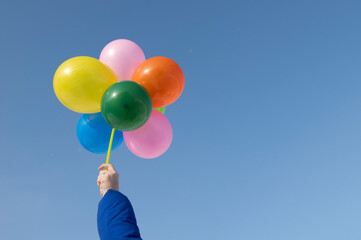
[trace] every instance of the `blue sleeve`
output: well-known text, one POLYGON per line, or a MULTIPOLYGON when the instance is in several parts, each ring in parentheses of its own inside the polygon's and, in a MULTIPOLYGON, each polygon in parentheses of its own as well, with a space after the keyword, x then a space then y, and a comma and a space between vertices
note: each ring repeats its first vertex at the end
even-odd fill
POLYGON ((135 215, 131 204, 127 197, 121 193, 117 191, 112 190, 108 190, 99 203, 98 209, 97 220, 98 232, 101 240, 142 240, 140 234, 136 221, 135 215))

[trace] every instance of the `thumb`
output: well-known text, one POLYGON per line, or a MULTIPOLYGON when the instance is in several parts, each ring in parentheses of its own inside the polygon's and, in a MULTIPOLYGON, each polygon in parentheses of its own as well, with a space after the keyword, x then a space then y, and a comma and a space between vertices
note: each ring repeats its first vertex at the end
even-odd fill
POLYGON ((116 172, 116 171, 112 164, 103 164, 97 169, 100 170, 107 169, 112 171, 116 172))

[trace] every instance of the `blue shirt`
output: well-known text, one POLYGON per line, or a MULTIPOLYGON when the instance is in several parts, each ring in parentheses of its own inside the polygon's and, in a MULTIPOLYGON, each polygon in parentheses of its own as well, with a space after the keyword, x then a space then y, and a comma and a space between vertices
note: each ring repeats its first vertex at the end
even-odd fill
POLYGON ((139 229, 137 225, 135 215, 131 204, 128 198, 120 192, 112 190, 108 190, 99 203, 98 208, 97 222, 98 230, 99 235, 101 240, 142 240, 140 234, 139 229))

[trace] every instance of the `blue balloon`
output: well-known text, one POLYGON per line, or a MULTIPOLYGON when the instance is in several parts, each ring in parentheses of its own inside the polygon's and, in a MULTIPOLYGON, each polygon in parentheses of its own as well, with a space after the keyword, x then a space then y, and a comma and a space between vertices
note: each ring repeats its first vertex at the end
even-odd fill
MULTIPOLYGON (((79 120, 77 127, 77 136, 80 143, 85 149, 93 153, 102 154, 107 152, 111 134, 112 130, 111 126, 108 125, 104 119, 101 113, 87 114, 83 114, 79 120)), ((123 141, 123 134, 121 131, 115 130, 114 135, 112 146, 112 150, 113 150, 120 146, 123 141)))

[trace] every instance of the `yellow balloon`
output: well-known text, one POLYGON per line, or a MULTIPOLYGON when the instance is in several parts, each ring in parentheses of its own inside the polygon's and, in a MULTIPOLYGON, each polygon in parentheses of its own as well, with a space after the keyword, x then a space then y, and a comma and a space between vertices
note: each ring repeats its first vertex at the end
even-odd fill
POLYGON ((116 76, 110 68, 97 59, 91 57, 82 56, 69 59, 61 64, 54 75, 53 85, 56 96, 64 106, 76 112, 83 113, 95 113, 101 111, 100 105, 103 94, 108 87, 117 82, 116 76))

